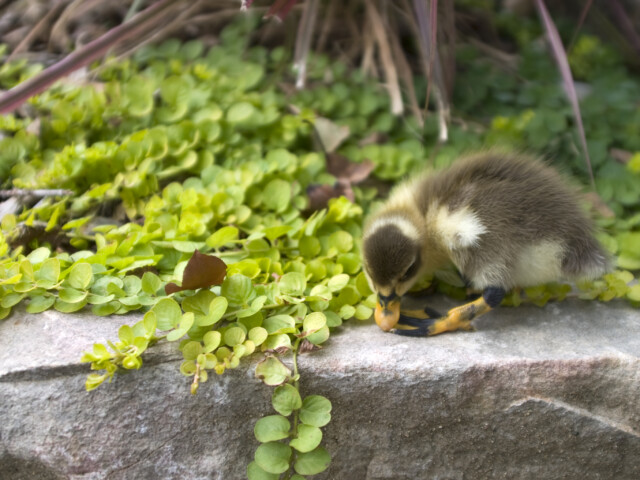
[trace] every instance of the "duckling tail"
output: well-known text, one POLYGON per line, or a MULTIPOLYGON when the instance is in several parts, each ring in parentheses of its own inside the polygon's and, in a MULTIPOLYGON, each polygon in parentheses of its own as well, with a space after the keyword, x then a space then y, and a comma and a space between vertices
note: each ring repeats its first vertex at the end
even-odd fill
POLYGON ((569 245, 563 259, 562 268, 564 274, 568 277, 576 279, 597 279, 612 269, 610 256, 606 253, 598 242, 591 236, 587 236, 575 241, 569 245))

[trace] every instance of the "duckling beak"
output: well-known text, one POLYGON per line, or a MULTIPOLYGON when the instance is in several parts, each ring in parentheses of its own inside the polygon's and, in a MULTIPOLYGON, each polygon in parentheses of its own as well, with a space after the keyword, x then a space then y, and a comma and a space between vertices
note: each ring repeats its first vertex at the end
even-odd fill
POLYGON ((399 320, 400 314, 400 298, 394 293, 390 294, 392 295, 386 296, 378 294, 378 300, 375 311, 374 318, 379 327, 384 331, 389 331, 396 325, 399 320))

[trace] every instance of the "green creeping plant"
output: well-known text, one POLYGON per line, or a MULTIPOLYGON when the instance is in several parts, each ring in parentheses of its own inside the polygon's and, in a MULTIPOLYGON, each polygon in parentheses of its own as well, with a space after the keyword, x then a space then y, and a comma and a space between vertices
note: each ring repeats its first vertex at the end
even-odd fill
MULTIPOLYGON (((117 315, 138 310, 144 315, 135 325, 120 327, 117 340, 97 343, 81 357, 93 370, 85 382, 88 391, 114 379, 116 371, 141 368, 146 348, 158 342, 176 342, 184 357, 180 369, 194 395, 211 376, 238 367, 245 356, 257 358, 256 376, 273 390, 272 413, 257 421, 254 432, 259 445, 247 471, 249 479, 300 478, 324 471, 331 459, 322 444, 322 429, 330 422, 331 401, 319 395, 300 396, 299 356, 327 343, 333 329, 349 319, 369 320, 376 302, 362 271, 360 249, 363 216, 379 204, 380 190, 430 163, 436 169, 450 164, 464 151, 497 144, 532 150, 560 160, 583 181, 586 177, 576 149, 570 111, 548 54, 529 42, 522 43, 517 71, 510 74, 489 63, 472 46, 461 46, 456 55, 465 69, 456 76, 449 144, 437 146, 437 119, 429 115, 422 129, 413 118, 399 119, 389 114, 389 101, 376 83, 323 55, 314 55, 308 66, 311 88, 287 97, 278 89, 275 74, 286 55, 285 49, 245 48, 244 26, 232 23, 223 34, 221 44, 207 51, 197 42, 170 41, 140 50, 129 60, 108 63, 96 70, 96 84, 56 86, 31 99, 32 118, 0 117, 0 174, 16 189, 68 189, 73 195, 47 197, 34 206, 2 217, 0 233, 0 320, 22 303, 31 314, 53 308, 64 313, 90 309, 95 315, 117 315), (312 148, 312 125, 319 116, 349 129, 336 151, 354 162, 373 161, 375 186, 353 186, 354 202, 342 197, 329 200, 326 208, 309 212, 309 186, 334 184, 337 178, 328 172, 324 157, 312 148), (195 252, 221 259, 226 266, 221 278, 190 281, 188 265, 195 252), (369 141, 371 133, 383 134, 384 141, 369 141)), ((509 293, 504 302, 516 306, 525 300, 539 305, 571 295, 604 301, 622 297, 640 304, 640 286, 633 284, 640 266, 640 160, 639 115, 628 107, 639 97, 639 88, 617 58, 607 69, 599 68, 600 46, 580 37, 570 59, 593 89, 582 109, 598 191, 613 216, 599 216, 600 240, 617 259, 618 271, 579 285, 576 294, 566 285, 547 285, 509 293), (612 158, 612 146, 632 153, 626 165, 612 158)), ((436 290, 455 296, 464 295, 463 285, 455 271, 438 272, 436 290)), ((0 69, 0 79, 6 89, 37 70, 32 66, 11 64, 0 69)), ((531 32, 511 28, 507 17, 500 19, 500 29, 523 37, 531 32)), ((433 279, 422 279, 420 289, 430 286, 433 279)))

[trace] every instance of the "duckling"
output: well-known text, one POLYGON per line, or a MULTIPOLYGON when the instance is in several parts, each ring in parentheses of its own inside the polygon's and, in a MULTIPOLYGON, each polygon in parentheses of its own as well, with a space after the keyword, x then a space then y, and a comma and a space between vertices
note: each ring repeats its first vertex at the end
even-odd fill
POLYGON ((500 305, 506 292, 515 287, 526 287, 564 279, 598 278, 609 269, 609 259, 594 236, 594 227, 580 207, 577 195, 565 183, 556 171, 539 160, 522 155, 488 151, 458 160, 448 169, 424 174, 395 188, 382 208, 371 216, 365 224, 362 243, 363 269, 368 281, 379 297, 373 318, 382 330, 410 336, 432 335, 460 329, 471 329, 470 321, 500 305), (401 329, 395 328, 400 319, 400 299, 421 277, 446 266, 449 262, 453 263, 472 288, 482 291, 481 298, 451 310, 444 317, 421 320, 403 316, 401 323, 415 328, 401 329))

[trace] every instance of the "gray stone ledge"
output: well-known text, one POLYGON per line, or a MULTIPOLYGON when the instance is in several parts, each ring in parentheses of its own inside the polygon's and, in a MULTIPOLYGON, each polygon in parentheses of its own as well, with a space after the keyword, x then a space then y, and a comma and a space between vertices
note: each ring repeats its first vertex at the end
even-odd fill
MULTIPOLYGON (((333 457, 331 468, 317 479, 452 479, 595 479, 638 480, 640 469, 640 312, 620 303, 606 305, 575 300, 539 307, 502 308, 475 321, 478 330, 415 340, 384 333, 371 323, 352 323, 333 334, 324 350, 301 356, 302 386, 305 394, 321 393, 333 401, 333 420, 324 430, 326 445, 333 457)), ((142 370, 117 376, 115 382, 88 393, 83 390, 88 366, 79 362, 80 354, 94 342, 115 339, 118 325, 137 322, 139 316, 96 318, 90 315, 47 312, 37 315, 16 312, 0 324, 0 479, 241 479, 257 445, 252 433, 254 421, 270 412, 270 389, 253 379, 253 365, 246 362, 238 369, 209 379, 195 397, 189 394, 189 383, 178 371, 181 356, 171 344, 150 349, 142 370)), ((443 311, 454 303, 441 300, 443 311)))

